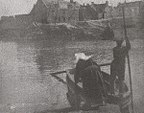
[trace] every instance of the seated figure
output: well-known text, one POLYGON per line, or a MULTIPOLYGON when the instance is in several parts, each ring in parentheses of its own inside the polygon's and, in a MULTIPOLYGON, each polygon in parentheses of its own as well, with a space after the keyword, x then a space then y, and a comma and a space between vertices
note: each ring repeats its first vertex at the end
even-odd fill
POLYGON ((83 92, 84 90, 84 95, 89 98, 91 98, 98 101, 98 100, 102 100, 103 96, 105 96, 106 92, 105 88, 102 74, 100 68, 97 63, 93 61, 91 57, 93 56, 87 56, 83 53, 77 53, 76 55, 75 53, 76 61, 76 70, 74 78, 76 84, 80 82, 82 82, 83 92))

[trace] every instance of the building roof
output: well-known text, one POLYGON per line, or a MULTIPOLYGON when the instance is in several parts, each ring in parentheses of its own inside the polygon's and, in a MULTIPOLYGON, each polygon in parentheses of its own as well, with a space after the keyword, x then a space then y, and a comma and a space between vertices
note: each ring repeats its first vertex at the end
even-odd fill
POLYGON ((46 7, 50 5, 52 3, 56 3, 60 0, 42 0, 42 1, 45 5, 46 7))
POLYGON ((135 7, 140 5, 142 1, 135 1, 133 2, 129 2, 123 3, 119 3, 118 6, 119 7, 125 6, 130 7, 135 7))
POLYGON ((56 3, 61 0, 41 0, 46 4, 52 3, 56 3))
MULTIPOLYGON (((64 0, 42 0, 42 2, 46 5, 44 6, 49 7, 49 5, 54 4, 59 4, 60 8, 63 8, 61 9, 65 8, 64 9, 67 8, 68 5, 72 3, 69 2, 64 0)), ((78 2, 72 2, 77 6, 78 6, 78 2)))
POLYGON ((42 1, 46 7, 49 7, 49 5, 54 4, 56 4, 60 2, 66 2, 63 0, 42 0, 42 1))

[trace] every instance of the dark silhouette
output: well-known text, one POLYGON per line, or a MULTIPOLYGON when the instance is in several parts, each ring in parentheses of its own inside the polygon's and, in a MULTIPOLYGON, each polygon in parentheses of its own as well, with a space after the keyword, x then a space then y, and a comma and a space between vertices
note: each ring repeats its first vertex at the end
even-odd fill
MULTIPOLYGON (((76 85, 78 82, 82 82, 82 86, 84 91, 84 95, 89 98, 96 100, 101 100, 97 103, 102 103, 103 101, 103 99, 102 99, 106 92, 105 92, 103 77, 101 73, 100 68, 97 64, 96 62, 95 62, 90 58, 86 60, 84 59, 79 59, 76 65, 76 72, 74 77, 76 85)), ((87 105, 90 102, 86 102, 87 105)))
POLYGON ((113 58, 114 58, 111 65, 111 72, 112 80, 111 78, 112 93, 114 93, 114 82, 116 79, 116 77, 118 77, 119 87, 119 93, 124 93, 125 91, 124 92, 125 86, 124 82, 125 78, 125 62, 126 56, 127 56, 129 51, 131 47, 129 40, 126 40, 126 46, 122 46, 123 40, 117 40, 116 43, 117 44, 116 47, 113 48, 113 58))

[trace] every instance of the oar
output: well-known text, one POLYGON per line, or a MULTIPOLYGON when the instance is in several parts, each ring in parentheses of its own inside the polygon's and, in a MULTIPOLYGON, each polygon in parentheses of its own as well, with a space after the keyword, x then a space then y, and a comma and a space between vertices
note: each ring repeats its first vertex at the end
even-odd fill
POLYGON ((53 72, 55 73, 50 73, 50 75, 55 75, 59 74, 66 73, 66 70, 62 70, 64 71, 53 72))
MULTIPOLYGON (((63 71, 53 72, 55 73, 50 73, 51 77, 52 76, 60 82, 63 82, 61 83, 66 84, 66 82, 61 78, 56 75, 68 72, 65 70, 61 70, 63 71)), ((103 64, 98 65, 100 66, 107 66, 111 64, 112 63, 105 63, 103 64)))
POLYGON ((58 80, 58 81, 64 83, 62 84, 66 84, 66 82, 62 79, 59 77, 55 75, 51 75, 58 80))
MULTIPOLYGON (((65 73, 68 71, 64 70, 61 70, 63 71, 53 72, 55 73, 51 73, 49 74, 53 76, 54 75, 65 73)), ((112 64, 110 63, 105 63, 103 64, 99 64, 99 66, 107 66, 112 64)), ((68 70, 69 70, 69 69, 68 68, 68 70)))
POLYGON ((56 75, 59 74, 66 73, 66 71, 58 71, 60 72, 50 73, 50 75, 51 75, 60 82, 64 84, 66 84, 66 82, 61 78, 56 75))
POLYGON ((108 66, 112 64, 110 63, 106 63, 102 64, 99 64, 99 66, 108 66))
MULTIPOLYGON (((127 60, 129 73, 130 89, 131 95, 131 101, 132 113, 134 113, 134 109, 133 100, 133 93, 132 82, 131 71, 130 62, 129 53, 127 56, 127 60)), ((127 33, 125 19, 125 11, 124 13, 125 9, 124 11, 124 5, 122 9, 123 13, 123 18, 124 26, 125 40, 129 40, 127 36, 127 33)))

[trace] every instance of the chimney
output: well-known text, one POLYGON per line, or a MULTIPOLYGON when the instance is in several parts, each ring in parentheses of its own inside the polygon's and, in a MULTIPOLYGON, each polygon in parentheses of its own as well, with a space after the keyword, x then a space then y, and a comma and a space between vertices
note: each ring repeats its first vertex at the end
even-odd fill
POLYGON ((108 6, 109 2, 107 0, 105 4, 108 6))
POLYGON ((70 3, 73 3, 75 1, 71 0, 70 1, 70 3))
POLYGON ((86 6, 89 6, 89 3, 87 3, 86 6))
POLYGON ((91 2, 92 6, 94 3, 95 2, 91 2))

